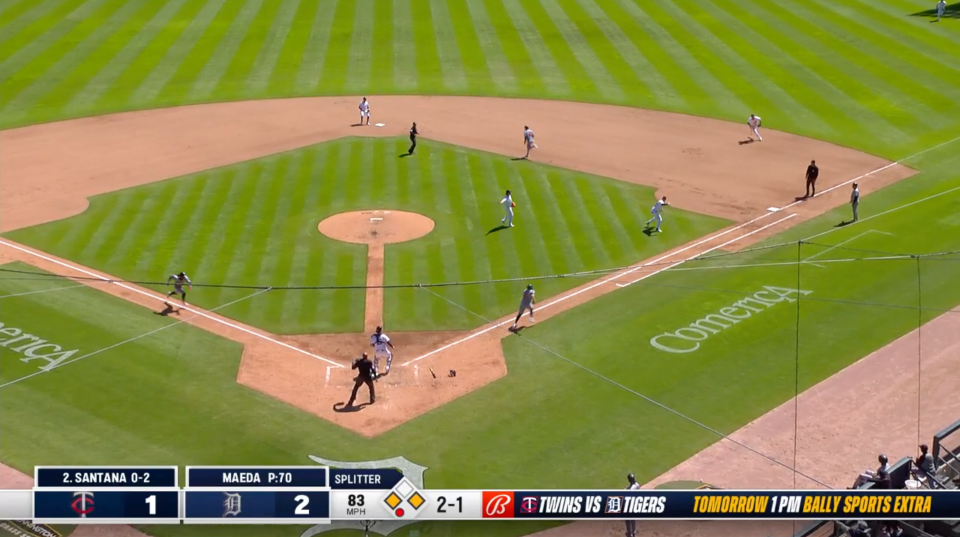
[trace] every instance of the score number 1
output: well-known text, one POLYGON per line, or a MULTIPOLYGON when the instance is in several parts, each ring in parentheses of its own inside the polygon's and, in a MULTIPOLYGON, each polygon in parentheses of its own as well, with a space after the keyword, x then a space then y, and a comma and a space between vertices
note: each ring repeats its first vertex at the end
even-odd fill
POLYGON ((448 513, 447 508, 456 509, 456 513, 462 513, 462 497, 458 496, 452 501, 448 501, 445 496, 439 496, 438 499, 439 505, 437 511, 439 513, 448 513))
POLYGON ((145 499, 145 503, 148 504, 148 513, 151 517, 156 515, 156 495, 150 495, 145 499))

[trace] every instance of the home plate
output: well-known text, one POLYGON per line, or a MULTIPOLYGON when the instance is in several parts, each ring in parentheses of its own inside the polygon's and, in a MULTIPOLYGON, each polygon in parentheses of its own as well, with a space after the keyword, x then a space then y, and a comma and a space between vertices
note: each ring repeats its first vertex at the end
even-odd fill
POLYGON ((374 125, 377 127, 384 127, 385 125, 385 123, 378 123, 374 125))
POLYGON ((769 207, 766 209, 770 212, 777 212, 781 210, 781 208, 773 207, 769 207))

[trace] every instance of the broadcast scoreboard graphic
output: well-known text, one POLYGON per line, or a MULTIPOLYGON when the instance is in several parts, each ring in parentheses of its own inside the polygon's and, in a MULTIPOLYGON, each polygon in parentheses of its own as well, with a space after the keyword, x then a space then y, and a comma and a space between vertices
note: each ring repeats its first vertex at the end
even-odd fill
POLYGON ((329 524, 333 521, 423 521, 504 519, 534 519, 564 521, 600 519, 719 520, 850 520, 931 520, 956 518, 960 510, 960 490, 832 490, 820 491, 650 490, 442 490, 420 489, 398 469, 344 469, 325 466, 186 467, 184 487, 180 486, 178 468, 173 466, 107 467, 36 467, 33 490, 0 490, 0 520, 30 520, 39 524, 329 524))

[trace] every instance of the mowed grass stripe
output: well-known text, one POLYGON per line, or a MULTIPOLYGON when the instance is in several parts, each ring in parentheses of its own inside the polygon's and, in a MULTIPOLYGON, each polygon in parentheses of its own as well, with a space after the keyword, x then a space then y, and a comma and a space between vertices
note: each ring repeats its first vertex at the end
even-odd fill
MULTIPOLYGON (((875 92, 880 92, 891 106, 884 111, 884 115, 919 113, 922 117, 916 118, 934 128, 944 127, 946 117, 941 114, 937 114, 926 104, 936 102, 943 96, 930 87, 938 83, 926 76, 927 72, 888 56, 881 58, 871 54, 872 44, 864 41, 858 44, 855 34, 844 35, 844 39, 836 38, 840 29, 822 18, 816 19, 813 13, 802 16, 803 10, 767 10, 765 4, 751 0, 752 12, 766 14, 765 21, 776 17, 780 22, 778 28, 795 42, 806 49, 813 50, 826 46, 834 54, 821 54, 814 56, 821 62, 828 62, 833 70, 861 83, 875 92)), ((960 99, 960 89, 953 93, 960 99)), ((816 70, 814 61, 809 68, 816 70)), ((955 107, 956 103, 948 100, 955 107)))
MULTIPOLYGON (((802 119, 803 124, 820 132, 827 131, 846 124, 844 114, 829 114, 837 108, 825 102, 823 109, 815 111, 799 100, 809 98, 808 94, 794 95, 805 91, 795 86, 799 83, 786 69, 754 49, 746 39, 729 28, 725 28, 699 6, 694 6, 695 11, 684 12, 674 6, 664 5, 662 16, 684 18, 690 23, 683 28, 692 28, 691 43, 705 61, 701 62, 730 88, 735 89, 750 108, 740 110, 741 116, 733 119, 744 122, 751 111, 765 117, 769 126, 782 125, 795 128, 802 119), (773 111, 780 111, 776 118, 770 116, 773 111), (822 118, 822 114, 827 114, 827 119, 822 118)), ((824 100, 814 97, 819 102, 824 100)))
MULTIPOLYGON (((944 56, 955 54, 955 50, 944 46, 944 39, 934 36, 929 36, 927 31, 918 32, 908 27, 903 29, 910 30, 907 34, 892 36, 901 33, 896 30, 901 27, 903 21, 897 18, 878 17, 874 24, 864 25, 848 18, 842 4, 826 9, 814 9, 817 18, 828 23, 835 28, 840 27, 844 28, 842 35, 853 43, 864 43, 869 45, 865 52, 873 56, 879 55, 882 60, 896 59, 899 65, 910 66, 913 71, 919 70, 946 83, 951 87, 955 87, 960 73, 960 66, 955 62, 943 62, 944 56), (938 53, 929 56, 926 51, 940 49, 938 53), (924 60, 918 62, 918 55, 928 56, 924 60), (914 40, 913 45, 904 45, 904 42, 914 40)), ((801 13, 809 13, 811 9, 810 4, 802 4, 794 7, 801 13)))
POLYGON ((127 2, 114 11, 100 26, 92 27, 90 34, 73 36, 68 34, 65 39, 78 39, 77 43, 51 65, 28 86, 19 92, 9 91, 7 105, 0 111, 8 120, 17 121, 31 112, 34 107, 57 109, 78 87, 82 87, 93 73, 108 60, 117 42, 108 47, 102 47, 113 36, 132 35, 143 22, 142 17, 150 17, 160 7, 159 3, 141 2, 127 2))
POLYGON ((373 17, 371 61, 370 70, 367 80, 367 87, 375 87, 393 90, 394 84, 394 26, 393 22, 395 16, 393 12, 394 5, 392 1, 386 2, 373 3, 378 15, 373 17))
POLYGON ((516 76, 519 90, 522 94, 531 95, 543 95, 546 91, 543 79, 539 76, 529 76, 529 73, 537 72, 537 68, 526 48, 517 45, 522 41, 517 29, 511 24, 505 24, 509 17, 499 0, 466 0, 472 15, 482 42, 486 39, 491 41, 490 49, 495 44, 502 52, 512 71, 516 76), (497 21, 496 25, 491 21, 497 21))
MULTIPOLYGON (((319 221, 307 218, 302 219, 290 216, 286 220, 283 243, 290 248, 289 254, 284 256, 278 264, 270 279, 274 281, 297 281, 304 285, 308 285, 310 275, 306 272, 307 253, 312 249, 319 247, 320 233, 314 226, 319 221)), ((293 200, 299 203, 299 209, 294 202, 291 214, 309 215, 313 200, 322 178, 314 173, 325 156, 325 152, 317 149, 304 151, 296 172, 298 176, 295 189, 291 194, 293 200)), ((273 301, 265 314, 269 319, 276 319, 279 324, 293 326, 297 323, 296 313, 303 308, 302 301, 310 299, 315 292, 308 293, 302 292, 286 296, 284 301, 273 301)))
MULTIPOLYGON (((207 215, 215 213, 221 215, 230 211, 221 211, 220 208, 227 207, 233 181, 239 175, 236 169, 214 170, 204 175, 205 184, 203 189, 199 194, 199 203, 183 228, 188 235, 182 238, 182 246, 177 248, 177 262, 173 268, 179 267, 200 282, 210 282, 209 276, 200 271, 200 263, 209 256, 220 236, 214 233, 216 226, 207 215)), ((128 258, 142 260, 137 272, 145 269, 152 261, 153 252, 144 252, 142 242, 130 246, 128 258)))
POLYGON ((99 6, 99 2, 89 2, 85 0, 68 0, 55 4, 46 3, 39 5, 48 9, 17 33, 0 32, 1 43, 6 43, 0 49, 0 83, 19 71, 35 57, 57 42, 59 38, 68 32, 99 6))
MULTIPOLYGON (((128 103, 135 106, 145 106, 156 101, 157 97, 164 91, 174 78, 193 49, 222 8, 226 0, 210 0, 206 3, 188 2, 187 9, 203 6, 200 11, 189 17, 190 22, 176 37, 164 52, 159 60, 154 59, 150 62, 143 62, 143 72, 146 76, 129 97, 128 103)), ((174 38, 174 30, 157 41, 158 45, 167 44, 167 38, 174 38)), ((157 46, 152 56, 161 52, 162 46, 157 46)))
POLYGON ((467 85, 465 70, 459 47, 459 37, 455 32, 447 5, 447 0, 429 0, 429 6, 433 27, 433 34, 437 42, 436 48, 443 77, 444 87, 453 92, 461 92, 466 89, 467 85))
POLYGON ((399 92, 405 92, 416 88, 418 79, 417 72, 415 40, 413 25, 411 0, 392 0, 393 16, 393 41, 392 48, 394 53, 393 64, 393 83, 399 92))
MULTIPOLYGON (((343 148, 342 144, 325 144, 319 148, 320 152, 311 173, 316 177, 323 178, 316 183, 319 188, 310 188, 310 201, 318 206, 332 194, 332 186, 341 167, 343 148)), ((330 306, 329 300, 330 296, 329 292, 317 292, 311 300, 301 300, 291 309, 297 325, 308 326, 317 318, 323 314, 323 309, 330 306)), ((301 254, 306 269, 304 279, 305 285, 316 286, 328 281, 324 272, 327 260, 325 253, 329 248, 323 247, 317 247, 301 254)), ((332 240, 322 240, 321 245, 330 244, 332 240)), ((330 248, 331 256, 334 251, 330 248)))
POLYGON ((903 117, 890 117, 885 113, 894 107, 881 96, 879 88, 867 86, 864 82, 848 75, 844 70, 835 68, 815 54, 790 38, 784 28, 780 27, 775 30, 766 20, 761 20, 749 11, 725 2, 714 3, 708 0, 699 5, 713 14, 719 22, 740 35, 747 35, 748 31, 753 30, 756 41, 765 56, 775 55, 781 58, 791 58, 797 68, 790 72, 802 83, 799 87, 814 89, 814 95, 820 96, 846 113, 852 122, 857 117, 861 125, 867 119, 873 126, 866 129, 876 135, 879 128, 889 132, 888 137, 893 135, 903 138, 917 120, 903 117), (867 100, 862 97, 871 93, 871 89, 875 98, 867 100))
POLYGON ((321 77, 325 66, 334 20, 334 15, 340 6, 338 0, 325 0, 319 4, 315 12, 315 16, 311 26, 311 33, 298 64, 299 67, 294 85, 295 93, 304 93, 312 91, 319 86, 321 77))
MULTIPOLYGON (((257 211, 263 217, 256 223, 255 232, 249 236, 251 245, 250 251, 241 258, 243 263, 241 280, 248 285, 263 286, 280 286, 280 281, 272 279, 275 263, 282 258, 289 255, 292 244, 270 239, 280 236, 280 231, 292 201, 291 195, 296 178, 297 156, 290 154, 284 154, 273 160, 273 167, 264 169, 262 182, 268 184, 267 191, 263 200, 265 211, 257 211), (284 178, 278 181, 279 176, 284 178)), ((267 308, 263 307, 266 303, 281 302, 287 297, 282 294, 274 294, 259 301, 258 307, 252 308, 251 301, 239 304, 236 314, 247 317, 260 326, 271 323, 271 317, 264 315, 267 308)))
MULTIPOLYGON (((608 17, 594 0, 577 0, 576 8, 569 0, 565 0, 563 4, 567 10, 578 10, 581 14, 577 19, 591 22, 604 37, 607 43, 595 37, 590 41, 603 47, 610 46, 616 53, 607 54, 600 51, 599 56, 608 62, 607 70, 618 79, 625 92, 631 95, 635 102, 643 102, 663 108, 675 108, 682 107, 685 101, 671 84, 657 69, 645 55, 613 20, 608 17), (612 66, 608 63, 612 61, 617 63, 612 66)), ((588 36, 598 35, 592 30, 583 33, 588 36)))
POLYGON ((262 94, 270 83, 281 54, 285 49, 285 42, 295 28, 302 27, 304 24, 294 24, 294 18, 301 8, 302 0, 283 0, 268 30, 253 66, 247 78, 247 88, 255 94, 262 94))
POLYGON ((541 212, 542 207, 534 203, 533 187, 538 185, 537 179, 544 169, 540 167, 519 166, 517 170, 521 178, 517 195, 524 201, 522 205, 518 203, 517 211, 524 216, 521 226, 510 231, 518 231, 517 235, 524 246, 520 251, 521 271, 519 275, 529 276, 561 273, 553 263, 553 257, 542 238, 553 223, 541 212))
MULTIPOLYGON (((0 45, 2 45, 38 20, 44 17, 46 13, 64 4, 66 0, 43 0, 39 2, 32 0, 22 0, 16 5, 0 11, 0 45)), ((25 40, 24 43, 28 43, 32 40, 25 40)))
POLYGON ((521 20, 533 23, 525 30, 534 33, 536 40, 543 44, 556 64, 563 73, 574 92, 583 94, 598 93, 602 91, 591 76, 599 76, 601 81, 610 75, 603 76, 593 67, 588 71, 587 67, 579 60, 567 41, 567 37, 556 24, 540 0, 519 0, 518 3, 527 16, 522 19, 514 21, 518 24, 521 20))
MULTIPOLYGON (((34 83, 35 76, 15 76, 19 71, 43 73, 72 49, 74 44, 80 42, 97 29, 97 20, 106 18, 123 7, 123 0, 92 0, 83 4, 28 44, 18 49, 15 43, 9 44, 6 50, 17 50, 14 54, 6 58, 0 57, 0 81, 4 95, 4 101, 8 103, 23 90, 34 83)), ((53 23, 50 20, 55 14, 49 14, 44 19, 47 24, 53 23)))
POLYGON ((351 94, 364 91, 368 84, 372 64, 373 42, 373 32, 374 18, 380 15, 375 13, 376 7, 374 0, 355 0, 355 14, 353 18, 353 25, 351 36, 348 62, 345 82, 344 93, 351 94))
POLYGON ((575 0, 539 0, 542 6, 559 32, 567 46, 598 90, 601 97, 606 101, 623 102, 625 94, 635 95, 645 93, 645 84, 629 71, 623 68, 623 59, 612 45, 605 40, 596 38, 588 40, 586 36, 595 36, 601 33, 586 14, 580 9, 575 0))
POLYGON ((0 31, 5 31, 18 18, 32 8, 38 5, 29 0, 8 0, 5 5, 3 10, 0 10, 0 31))
MULTIPOLYGON (((144 273, 157 253, 145 237, 151 237, 170 230, 157 230, 157 218, 162 207, 172 211, 172 206, 182 193, 183 185, 177 185, 175 181, 167 181, 145 190, 150 192, 149 196, 137 205, 135 215, 120 226, 122 232, 116 240, 110 242, 108 251, 103 252, 107 258, 123 259, 134 268, 133 274, 144 273)), ((206 173, 194 179, 204 184, 210 180, 206 173)), ((191 222, 184 222, 182 229, 192 229, 185 226, 191 222)), ((94 256, 100 259, 99 250, 94 256)))
MULTIPOLYGON (((842 14, 855 13, 854 17, 845 16, 851 22, 864 17, 891 31, 895 35, 879 32, 896 43, 900 43, 916 51, 936 64, 955 56, 955 47, 949 43, 960 44, 960 37, 948 18, 945 24, 931 24, 929 18, 922 17, 906 16, 910 14, 935 8, 935 3, 924 2, 921 7, 917 3, 887 0, 879 3, 874 3, 850 0, 838 0, 835 12, 842 14), (938 56, 929 54, 939 51, 938 56)), ((948 5, 953 4, 948 0, 948 5)))
POLYGON ((261 15, 269 21, 280 2, 263 2, 263 0, 247 0, 225 33, 217 43, 215 51, 198 75, 189 92, 189 99, 206 99, 213 95, 215 89, 222 84, 226 86, 223 90, 229 92, 229 84, 233 76, 246 74, 251 64, 250 57, 245 55, 245 49, 255 51, 259 49, 261 41, 255 38, 247 39, 250 29, 260 27, 253 24, 261 15))
MULTIPOLYGON (((314 30, 313 22, 320 2, 312 0, 298 0, 296 9, 293 14, 288 27, 273 26, 282 33, 282 45, 279 50, 270 74, 266 79, 266 86, 260 89, 273 95, 296 93, 295 87, 296 77, 302 65, 302 59, 311 35, 314 30)), ((251 82, 252 87, 259 87, 260 82, 251 82)), ((252 76, 256 76, 257 70, 255 69, 252 76)), ((282 8, 281 12, 286 13, 282 8)))
POLYGON ((416 70, 418 77, 418 87, 444 87, 443 73, 434 32, 434 24, 429 2, 422 0, 411 0, 410 5, 414 36, 416 70))
MULTIPOLYGON (((174 200, 165 206, 162 217, 158 219, 153 234, 147 236, 147 243, 151 252, 154 256, 152 262, 146 267, 146 273, 151 275, 158 274, 169 274, 169 261, 175 259, 178 248, 183 244, 179 233, 170 231, 180 229, 182 223, 188 221, 198 205, 199 195, 205 185, 201 182, 192 181, 176 181, 171 183, 177 190, 174 200)), ((106 264, 109 258, 105 257, 101 262, 106 264)))
MULTIPOLYGON (((512 87, 512 74, 507 69, 506 74, 507 79, 499 87, 491 76, 488 60, 484 57, 484 51, 471 19, 471 15, 468 6, 463 2, 444 2, 444 6, 449 9, 449 16, 453 26, 453 32, 456 37, 461 60, 467 79, 467 87, 471 93, 493 93, 500 87, 512 87)), ((505 67, 502 62, 500 68, 505 67)), ((503 62, 502 55, 499 61, 503 62)))
POLYGON ((350 1, 339 1, 336 6, 332 19, 332 24, 329 35, 318 88, 321 93, 341 93, 344 87, 346 75, 349 71, 352 51, 351 46, 356 10, 355 3, 350 1))
MULTIPOLYGON (((544 42, 540 34, 522 6, 515 0, 489 0, 487 4, 488 9, 495 5, 497 9, 496 16, 491 9, 491 15, 502 24, 511 23, 533 66, 533 70, 542 82, 546 96, 559 97, 569 96, 572 92, 575 81, 569 80, 544 42), (506 17, 502 17, 505 11, 506 17)), ((504 43, 505 47, 518 45, 514 43, 504 43)))
POLYGON ((478 56, 484 60, 496 91, 507 92, 517 91, 518 81, 515 73, 504 51, 496 30, 492 23, 484 6, 483 0, 467 0, 462 4, 456 4, 451 8, 456 20, 467 20, 471 21, 479 48, 478 56), (466 13, 461 13, 464 8, 468 9, 466 13))
MULTIPOLYGON (((697 44, 696 38, 683 26, 652 4, 648 8, 651 12, 641 10, 639 6, 630 0, 597 0, 599 4, 612 19, 624 22, 630 21, 650 38, 648 46, 646 40, 635 42, 638 47, 651 47, 653 51, 652 58, 662 59, 658 69, 688 96, 687 102, 697 100, 702 108, 709 109, 715 114, 729 119, 736 116, 732 112, 750 108, 734 88, 740 90, 738 86, 728 87, 722 74, 715 74, 716 65, 722 65, 722 61, 712 54, 703 54, 697 44), (658 52, 659 42, 664 44, 658 52), (676 66, 673 70, 667 66, 676 66)), ((625 33, 635 36, 640 35, 632 25, 625 33)))
POLYGON ((582 269, 584 263, 570 238, 579 227, 579 221, 574 229, 568 227, 562 206, 555 194, 561 186, 559 177, 553 170, 547 169, 538 170, 528 191, 529 205, 536 205, 538 213, 538 218, 550 224, 542 226, 544 245, 555 259, 554 266, 556 273, 569 273, 582 269))
POLYGON ((269 31, 275 25, 278 12, 284 2, 279 1, 261 2, 256 6, 247 4, 252 13, 249 18, 249 22, 245 26, 243 11, 233 22, 233 27, 218 45, 218 53, 223 49, 223 54, 218 57, 215 53, 203 71, 207 73, 214 61, 218 66, 219 76, 206 78, 213 86, 209 93, 231 98, 235 98, 249 93, 248 80, 256 61, 264 49, 269 31))
POLYGON ((79 90, 74 92, 64 108, 65 114, 72 115, 88 110, 93 110, 100 99, 138 59, 142 57, 147 48, 168 26, 170 22, 181 10, 189 0, 171 0, 156 4, 163 7, 145 24, 120 48, 112 56, 104 54, 102 63, 96 72, 79 90))

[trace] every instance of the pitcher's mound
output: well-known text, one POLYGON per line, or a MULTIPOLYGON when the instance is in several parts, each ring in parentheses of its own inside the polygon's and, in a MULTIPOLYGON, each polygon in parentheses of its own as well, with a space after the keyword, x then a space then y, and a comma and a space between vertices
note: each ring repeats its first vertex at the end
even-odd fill
POLYGON ((341 213, 328 217, 319 223, 318 229, 322 234, 339 241, 364 244, 383 244, 404 242, 425 236, 433 230, 435 224, 432 219, 416 213, 388 210, 371 210, 341 213))

